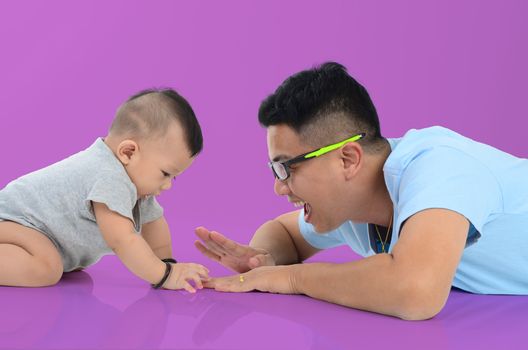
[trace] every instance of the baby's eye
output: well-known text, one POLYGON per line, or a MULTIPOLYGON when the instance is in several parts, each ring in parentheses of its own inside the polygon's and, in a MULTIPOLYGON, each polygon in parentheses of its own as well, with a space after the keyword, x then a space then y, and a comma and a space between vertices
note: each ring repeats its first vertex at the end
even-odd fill
POLYGON ((168 173, 164 171, 162 171, 163 176, 166 177, 170 177, 172 176, 168 173))

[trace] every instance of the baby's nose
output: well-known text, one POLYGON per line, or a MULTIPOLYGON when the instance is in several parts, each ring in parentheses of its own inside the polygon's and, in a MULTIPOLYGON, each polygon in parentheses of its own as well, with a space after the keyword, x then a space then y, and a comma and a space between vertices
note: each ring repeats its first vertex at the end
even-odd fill
POLYGON ((162 190, 167 191, 165 190, 169 190, 172 186, 172 182, 171 180, 173 179, 169 179, 169 181, 165 181, 163 185, 162 186, 162 190))

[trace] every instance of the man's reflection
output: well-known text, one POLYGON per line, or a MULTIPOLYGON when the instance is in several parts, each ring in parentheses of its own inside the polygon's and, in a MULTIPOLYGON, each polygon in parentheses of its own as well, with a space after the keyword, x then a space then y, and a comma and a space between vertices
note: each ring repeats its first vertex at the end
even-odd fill
POLYGON ((285 327, 272 337, 269 331, 279 329, 268 323, 270 318, 276 318, 279 325, 287 321, 299 326, 311 342, 311 349, 328 348, 338 349, 352 346, 371 346, 383 338, 411 347, 441 348, 452 347, 469 332, 474 332, 485 319, 488 327, 493 324, 508 334, 502 338, 514 341, 522 332, 523 318, 528 312, 528 298, 519 297, 479 296, 453 291, 446 308, 434 319, 424 322, 406 322, 313 300, 302 296, 292 296, 288 297, 259 293, 233 294, 204 290, 193 295, 183 292, 147 290, 144 296, 127 306, 124 311, 101 301, 93 293, 93 280, 87 272, 68 273, 56 287, 34 289, 22 288, 0 288, 0 308, 3 314, 0 318, 0 348, 38 347, 57 348, 158 348, 164 341, 181 338, 188 339, 190 335, 178 333, 183 325, 170 321, 170 315, 187 317, 186 329, 192 329, 192 342, 198 346, 211 346, 225 338, 228 330, 234 327, 235 332, 245 320, 255 322, 253 334, 241 334, 238 343, 248 342, 248 346, 258 347, 259 343, 283 344, 291 334, 291 329, 285 327))

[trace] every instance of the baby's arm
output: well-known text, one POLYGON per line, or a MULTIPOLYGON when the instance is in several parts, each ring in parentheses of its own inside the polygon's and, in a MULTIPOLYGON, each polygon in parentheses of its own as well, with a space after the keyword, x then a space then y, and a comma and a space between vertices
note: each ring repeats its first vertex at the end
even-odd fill
MULTIPOLYGON (((103 237, 109 246, 129 270, 139 277, 153 285, 159 283, 166 271, 166 264, 160 260, 143 237, 135 233, 132 222, 127 218, 120 215, 110 210, 105 204, 92 202, 97 222, 103 237)), ((162 287, 169 289, 179 289, 184 288, 193 293, 195 290, 188 281, 193 281, 198 288, 202 288, 201 280, 208 280, 208 270, 201 265, 192 263, 182 264, 180 263, 172 265, 172 270, 168 278, 162 287)))
POLYGON ((161 218, 143 225, 142 227, 141 234, 156 256, 160 259, 172 258, 172 250, 171 237, 169 227, 164 217, 161 218))

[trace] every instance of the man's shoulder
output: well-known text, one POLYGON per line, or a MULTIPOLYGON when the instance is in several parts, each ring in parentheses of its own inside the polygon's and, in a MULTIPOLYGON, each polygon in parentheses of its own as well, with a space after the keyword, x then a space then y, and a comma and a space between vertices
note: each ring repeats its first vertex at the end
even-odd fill
POLYGON ((415 160, 426 155, 430 156, 438 162, 442 162, 455 159, 461 157, 465 157, 469 156, 476 151, 476 142, 452 130, 439 126, 434 126, 422 129, 411 129, 402 137, 398 139, 388 139, 391 146, 391 152, 384 166, 384 171, 395 173, 400 173, 410 165, 415 160))
POLYGON ((420 152, 437 146, 446 145, 457 147, 461 141, 466 142, 471 141, 470 139, 452 130, 439 126, 433 126, 428 128, 418 129, 411 129, 404 134, 401 138, 395 139, 388 139, 392 150, 391 155, 398 155, 404 152, 420 152))

